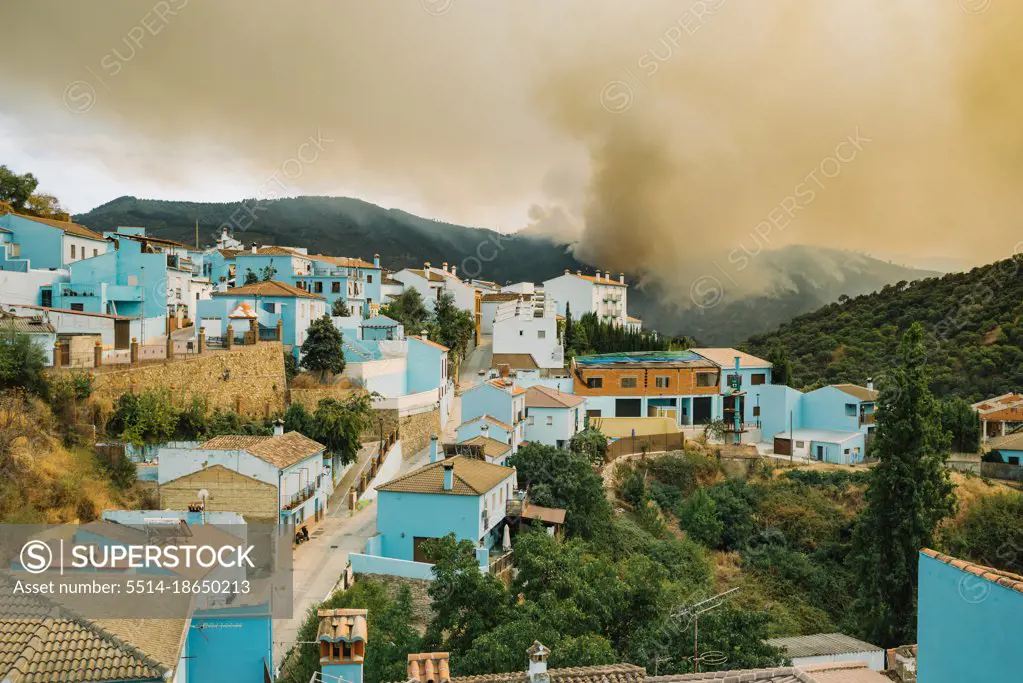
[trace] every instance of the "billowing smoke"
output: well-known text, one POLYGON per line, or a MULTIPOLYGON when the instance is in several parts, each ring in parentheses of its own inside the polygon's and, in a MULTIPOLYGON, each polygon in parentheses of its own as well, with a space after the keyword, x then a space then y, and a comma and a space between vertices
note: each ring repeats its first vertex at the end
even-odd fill
MULTIPOLYGON (((995 0, 819 1, 692 0, 628 3, 611 0, 523 0, 513 3, 425 0, 400 4, 318 0, 284 5, 243 0, 67 3, 56 0, 13 0, 0 6, 7 60, 0 61, 4 90, 0 113, 23 125, 18 134, 47 152, 96 157, 116 173, 180 183, 182 179, 277 172, 276 194, 352 192, 450 221, 578 237, 578 257, 601 268, 637 272, 676 292, 706 273, 742 292, 780 286, 761 264, 761 252, 793 244, 825 245, 907 260, 954 256, 969 264, 1011 255, 1020 239, 1023 98, 1015 82, 1023 66, 1023 5, 995 0)), ((250 196, 263 193, 264 183, 254 182, 250 196)))

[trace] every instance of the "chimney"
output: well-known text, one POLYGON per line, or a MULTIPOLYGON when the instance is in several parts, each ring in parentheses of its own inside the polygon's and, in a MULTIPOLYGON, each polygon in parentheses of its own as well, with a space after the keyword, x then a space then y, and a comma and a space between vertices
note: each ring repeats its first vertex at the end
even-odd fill
POLYGON ((450 492, 453 488, 453 475, 454 463, 445 459, 443 466, 443 489, 450 492))
POLYGON ((274 423, 274 429, 273 434, 275 437, 284 435, 284 422, 278 418, 274 423))
POLYGON ((343 680, 347 683, 363 683, 363 664, 368 631, 366 618, 367 609, 322 609, 317 611, 319 622, 316 638, 319 649, 321 678, 326 681, 339 681, 343 680))
POLYGON ((538 641, 534 641, 533 645, 528 648, 526 652, 529 658, 529 662, 527 672, 527 680, 531 683, 547 683, 550 679, 547 670, 547 659, 550 653, 549 649, 538 641))
POLYGON ((598 269, 596 272, 596 279, 598 282, 601 281, 601 270, 598 269))
POLYGON ((448 262, 443 262, 442 265, 442 270, 445 272, 449 271, 448 270, 448 262))
POLYGON ((564 274, 566 275, 570 274, 570 269, 566 268, 565 270, 564 268, 564 274))
POLYGON ((255 254, 257 252, 258 248, 256 244, 257 243, 252 243, 250 247, 250 249, 251 253, 255 254))
POLYGON ((425 261, 427 262, 424 262, 424 270, 429 270, 431 266, 431 264, 429 261, 425 261))
POLYGON ((481 427, 481 435, 485 438, 489 438, 489 426, 488 424, 484 422, 484 423, 481 427))
POLYGON ((624 284, 625 282, 625 277, 624 273, 620 273, 619 276, 619 283, 624 284))
POLYGON ((380 257, 379 253, 375 253, 373 256, 373 263, 374 267, 379 268, 380 266, 380 257))
POLYGON ((407 682, 412 683, 450 683, 449 653, 445 652, 408 654, 407 682))
POLYGON ((577 269, 576 271, 576 275, 581 275, 581 270, 577 269))
POLYGON ((439 461, 439 447, 438 436, 435 434, 430 436, 430 463, 435 463, 439 461))
POLYGON ((421 333, 421 335, 422 339, 427 340, 428 340, 428 331, 429 330, 423 329, 421 333))
POLYGON ((868 377, 866 381, 866 387, 869 391, 873 391, 874 389, 873 377, 868 377))
POLYGON ((457 277, 457 266, 452 265, 450 269, 451 275, 457 277))

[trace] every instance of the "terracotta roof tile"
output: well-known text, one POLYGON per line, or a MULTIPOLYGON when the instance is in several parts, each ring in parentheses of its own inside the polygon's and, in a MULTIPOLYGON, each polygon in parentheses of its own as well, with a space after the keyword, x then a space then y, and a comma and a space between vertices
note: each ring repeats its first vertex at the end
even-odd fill
POLYGON ((445 652, 425 653, 409 654, 407 667, 408 675, 408 682, 428 683, 446 683, 451 680, 449 664, 449 653, 445 652))
POLYGON ((506 365, 513 369, 521 369, 532 370, 539 369, 539 365, 536 362, 535 358, 529 353, 519 353, 511 354, 497 353, 492 355, 491 367, 497 367, 502 365, 506 365))
POLYGON ((14 216, 46 225, 63 231, 68 234, 74 235, 80 237, 101 241, 105 241, 106 238, 84 226, 71 222, 37 217, 15 213, 14 216))
POLYGON ((485 414, 466 421, 459 425, 458 428, 474 423, 481 420, 485 420, 500 427, 506 431, 511 432, 513 428, 510 424, 497 419, 492 416, 485 414))
POLYGON ((520 294, 512 292, 498 292, 494 293, 483 294, 481 301, 485 303, 515 301, 519 299, 520 297, 524 299, 531 299, 531 295, 520 294))
POLYGON ((478 435, 460 443, 471 445, 478 445, 483 447, 483 451, 486 457, 493 459, 499 458, 508 453, 511 449, 511 445, 507 443, 488 437, 482 435, 478 435))
POLYGON ((7 313, 0 309, 0 329, 12 330, 17 333, 28 334, 51 334, 55 333, 55 328, 50 324, 41 318, 23 317, 7 313))
POLYGON ((928 548, 922 548, 919 553, 961 570, 985 579, 1010 590, 1023 593, 1023 576, 1016 574, 972 563, 940 553, 928 548))
POLYGON ((487 382, 489 385, 511 394, 511 395, 516 396, 524 394, 527 390, 512 383, 510 386, 506 384, 504 380, 496 378, 487 382))
POLYGON ((440 350, 447 352, 451 349, 443 345, 424 337, 416 335, 407 335, 407 338, 416 340, 423 343, 440 350))
POLYGON ((544 408, 572 408, 586 402, 586 397, 561 392, 543 385, 535 385, 526 389, 526 394, 525 403, 527 407, 544 408))
POLYGON ((277 281, 269 280, 232 288, 222 292, 213 292, 213 296, 251 296, 274 297, 293 297, 325 300, 323 296, 311 293, 289 284, 277 281))
POLYGON ((845 384, 836 384, 831 386, 861 401, 876 401, 879 393, 877 390, 868 389, 865 387, 847 383, 845 384))
POLYGON ((444 460, 426 465, 389 481, 377 487, 378 491, 475 496, 485 494, 513 474, 514 469, 463 456, 453 456, 444 460), (445 463, 454 465, 453 487, 450 491, 443 488, 443 467, 445 463))
MULTIPOLYGON (((551 683, 643 683, 650 680, 646 675, 644 668, 630 664, 617 664, 581 667, 572 667, 549 669, 548 673, 551 683)), ((525 671, 458 677, 451 679, 453 683, 524 683, 528 680, 525 671)))
POLYGON ((324 450, 325 446, 295 431, 291 431, 281 436, 253 436, 227 435, 215 437, 202 444, 202 449, 213 450, 244 450, 280 469, 284 469, 324 450))
POLYGON ((330 256, 328 255, 308 255, 309 259, 327 262, 335 265, 341 267, 371 269, 375 269, 379 270, 380 268, 370 263, 358 258, 330 256))
POLYGON ((333 643, 344 642, 349 644, 358 641, 366 642, 368 633, 367 620, 368 611, 364 609, 319 609, 316 614, 320 620, 316 640, 333 643))

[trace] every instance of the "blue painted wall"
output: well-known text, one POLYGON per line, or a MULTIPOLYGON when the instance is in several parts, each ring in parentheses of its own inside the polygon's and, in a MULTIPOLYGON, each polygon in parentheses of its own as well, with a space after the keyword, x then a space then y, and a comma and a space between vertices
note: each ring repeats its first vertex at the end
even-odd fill
POLYGON ((759 393, 760 417, 763 440, 770 442, 778 432, 787 432, 790 427, 790 414, 792 418, 792 429, 798 429, 803 428, 801 406, 804 396, 801 392, 784 385, 765 385, 751 388, 747 396, 748 421, 753 422, 757 419, 752 416, 752 408, 757 402, 756 395, 759 393))
POLYGON ((352 663, 347 664, 325 664, 321 665, 322 679, 325 683, 363 683, 363 665, 352 663))
POLYGON ((43 269, 60 268, 65 264, 63 249, 63 231, 34 221, 10 214, 0 215, 0 226, 13 232, 13 242, 20 244, 21 257, 30 261, 33 268, 43 269))
POLYGON ((463 422, 470 420, 483 415, 489 415, 508 424, 514 424, 515 420, 513 404, 513 397, 508 393, 485 382, 471 388, 463 393, 461 404, 462 413, 461 417, 463 422))
POLYGON ((863 461, 865 453, 865 435, 861 433, 857 437, 837 443, 832 442, 811 440, 811 453, 816 456, 818 446, 822 446, 824 450, 824 462, 835 464, 855 464, 863 461), (856 448, 860 449, 857 454, 856 448))
POLYGON ((807 428, 843 431, 865 431, 866 425, 861 428, 859 420, 860 401, 853 396, 833 387, 827 386, 805 394, 802 401, 802 418, 803 426, 807 428), (853 415, 847 415, 847 406, 852 406, 853 415))
POLYGON ((480 516, 482 507, 480 496, 464 496, 448 494, 425 494, 378 491, 377 528, 381 538, 380 552, 383 556, 410 561, 414 559, 413 550, 414 537, 430 537, 439 538, 453 532, 458 540, 467 539, 476 543, 479 539, 480 516))
MULTIPOLYGON (((408 341, 407 370, 407 390, 410 395, 439 388, 442 383, 441 360, 445 354, 443 350, 409 336, 408 341)), ((476 415, 467 417, 463 414, 463 421, 470 419, 476 415)))
POLYGON ((456 438, 458 442, 462 442, 478 436, 482 434, 482 428, 485 423, 488 427, 488 434, 489 438, 506 443, 512 443, 510 441, 512 434, 508 431, 490 421, 478 420, 468 424, 464 424, 459 426, 456 431, 456 438))
POLYGON ((264 662, 272 672, 272 624, 268 605, 258 605, 196 611, 187 633, 187 680, 192 682, 215 681, 219 683, 250 683, 263 680, 264 662))
POLYGON ((918 627, 918 683, 961 683, 967 681, 1019 681, 1023 675, 1023 650, 1019 644, 1019 634, 1023 632, 1023 594, 1003 587, 962 571, 936 559, 920 554, 919 561, 918 627))

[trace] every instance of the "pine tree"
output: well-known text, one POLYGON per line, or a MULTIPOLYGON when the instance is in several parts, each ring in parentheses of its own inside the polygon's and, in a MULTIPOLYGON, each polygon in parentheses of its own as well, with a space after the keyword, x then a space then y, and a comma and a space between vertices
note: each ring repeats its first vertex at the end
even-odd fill
POLYGON ((880 462, 871 471, 866 496, 867 506, 854 533, 854 554, 859 584, 854 610, 863 636, 871 642, 887 647, 916 642, 916 605, 918 553, 921 548, 931 545, 938 522, 955 512, 956 502, 953 487, 944 464, 948 451, 949 437, 941 428, 938 407, 928 388, 928 379, 924 364, 923 329, 915 323, 904 335, 898 351, 898 364, 884 382, 878 402, 876 434, 872 450, 880 462))
POLYGON ((259 278, 257 274, 253 271, 251 269, 247 269, 244 282, 245 285, 255 284, 259 282, 259 278))
POLYGON ((311 371, 320 373, 320 381, 324 383, 328 372, 338 375, 344 371, 345 365, 343 350, 343 339, 341 331, 336 328, 328 314, 312 322, 309 328, 307 337, 301 348, 302 353, 301 366, 311 371))

